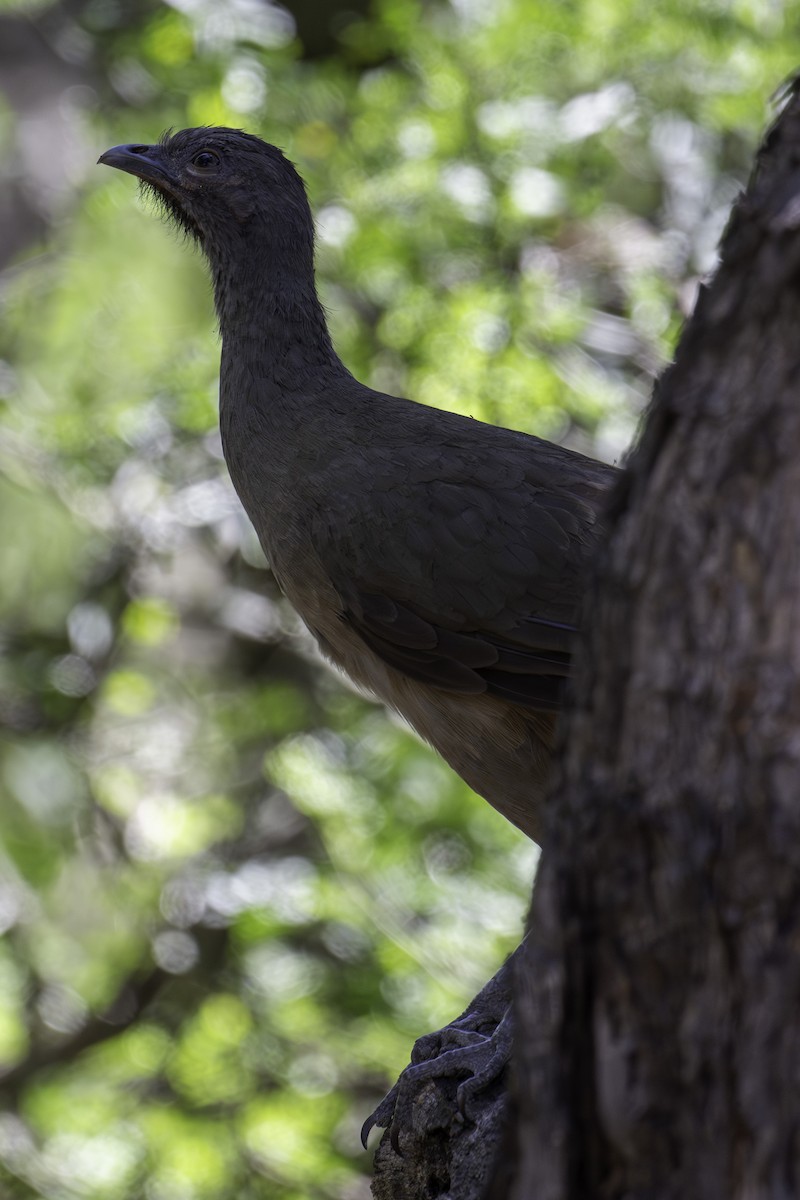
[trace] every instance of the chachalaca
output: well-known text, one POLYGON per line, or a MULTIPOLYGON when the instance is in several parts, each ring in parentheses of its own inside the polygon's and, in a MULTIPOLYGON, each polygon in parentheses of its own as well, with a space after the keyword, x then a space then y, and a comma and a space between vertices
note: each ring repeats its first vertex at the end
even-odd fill
MULTIPOLYGON (((325 656, 357 683, 399 712, 473 788, 529 836, 537 840, 555 722, 569 670, 588 562, 597 540, 600 513, 616 469, 529 435, 380 393, 358 382, 342 364, 332 345, 315 287, 312 216, 301 177, 278 149, 245 132, 203 127, 164 136, 157 145, 120 145, 101 155, 100 162, 138 176, 180 227, 198 242, 210 265, 222 340, 220 411, 223 448, 231 477, 280 585, 317 640, 325 656)), ((365 1125, 389 1124, 404 1099, 402 1085, 429 1074, 473 1074, 461 1096, 495 1075, 507 1056, 508 969, 491 982, 466 1014, 443 1032, 419 1040, 416 1061, 365 1125), (477 1032, 497 1027, 495 1039, 477 1032)))

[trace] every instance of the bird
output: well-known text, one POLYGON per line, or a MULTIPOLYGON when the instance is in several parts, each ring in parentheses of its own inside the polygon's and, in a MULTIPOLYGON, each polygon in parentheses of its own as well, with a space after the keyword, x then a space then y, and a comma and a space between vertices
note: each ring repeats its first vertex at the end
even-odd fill
MULTIPOLYGON (((564 701, 591 564, 601 540, 608 498, 621 474, 616 468, 536 437, 376 391, 353 378, 334 349, 315 284, 313 219, 302 177, 280 149, 243 130, 203 127, 165 133, 158 143, 117 145, 100 156, 99 163, 133 174, 180 230, 198 244, 209 265, 221 338, 220 423, 223 451, 233 485, 258 535, 275 578, 331 663, 406 719, 470 786, 530 838, 541 842, 545 794, 558 715, 564 701)), ((502 1074, 513 1046, 512 956, 456 1021, 416 1041, 410 1064, 361 1128, 363 1144, 375 1125, 388 1127, 396 1150, 419 1087, 429 1079, 466 1076, 457 1089, 458 1108, 468 1116, 473 1097, 502 1074)))
POLYGON ((102 154, 98 162, 134 175, 174 223, 198 244, 209 265, 221 338, 220 421, 223 451, 233 485, 259 537, 274 577, 328 659, 357 685, 399 713, 471 787, 529 837, 540 842, 544 797, 557 719, 570 671, 590 564, 603 529, 603 509, 618 469, 529 434, 376 391, 355 379, 334 350, 315 282, 314 223, 303 180, 281 150, 247 131, 203 126, 167 133, 155 144, 120 144, 102 154))

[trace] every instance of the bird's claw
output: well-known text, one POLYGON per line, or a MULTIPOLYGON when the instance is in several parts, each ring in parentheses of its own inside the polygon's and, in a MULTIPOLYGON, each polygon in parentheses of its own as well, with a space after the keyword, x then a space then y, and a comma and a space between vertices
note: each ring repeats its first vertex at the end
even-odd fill
POLYGON ((399 1079, 375 1109, 367 1118, 363 1124, 360 1133, 360 1137, 363 1148, 367 1149, 369 1135, 374 1127, 391 1128, 391 1139, 393 1147, 399 1154, 399 1141, 396 1140, 392 1126, 392 1118, 397 1102, 400 1085, 399 1079))
POLYGON ((470 1110, 471 1103, 475 1096, 486 1089, 501 1076, 509 1061, 513 1044, 513 1026, 509 1010, 491 1036, 484 1040, 484 1049, 488 1055, 485 1064, 477 1070, 477 1062, 471 1065, 472 1074, 459 1085, 456 1094, 456 1099, 460 1114, 467 1120, 473 1120, 470 1110))
POLYGON ((452 1078, 461 1075, 468 1076, 459 1084, 456 1093, 459 1120, 473 1121, 472 1104, 475 1097, 499 1078, 510 1058, 513 1036, 512 1018, 509 1004, 498 1021, 495 1017, 494 1029, 488 1021, 489 1032, 483 1032, 479 1026, 487 1027, 487 1012, 479 1010, 468 1012, 441 1030, 418 1039, 412 1051, 411 1061, 394 1086, 364 1123, 361 1132, 362 1143, 366 1149, 369 1134, 375 1126, 389 1128, 391 1144, 396 1153, 400 1153, 399 1139, 401 1130, 408 1127, 412 1106, 419 1092, 419 1086, 428 1080, 452 1078))

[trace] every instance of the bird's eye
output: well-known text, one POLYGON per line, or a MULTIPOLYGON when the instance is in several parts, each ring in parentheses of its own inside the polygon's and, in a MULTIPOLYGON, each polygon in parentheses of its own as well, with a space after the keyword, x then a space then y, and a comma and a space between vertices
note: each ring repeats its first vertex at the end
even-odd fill
POLYGON ((195 155, 192 159, 192 165, 203 171, 210 171, 216 168, 219 164, 219 156, 215 153, 208 150, 204 150, 195 155))

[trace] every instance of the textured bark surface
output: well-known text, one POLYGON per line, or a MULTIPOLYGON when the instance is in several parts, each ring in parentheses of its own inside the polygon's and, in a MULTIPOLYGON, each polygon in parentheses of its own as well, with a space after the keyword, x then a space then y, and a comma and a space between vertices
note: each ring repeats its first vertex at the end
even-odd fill
POLYGON ((507 1123, 508 1099, 499 1083, 482 1095, 473 1108, 474 1121, 463 1121, 456 1103, 456 1080, 431 1080, 421 1085, 414 1103, 411 1128, 405 1130, 400 1141, 400 1155, 393 1150, 388 1133, 382 1140, 375 1157, 372 1191, 376 1200, 484 1200, 500 1167, 500 1152, 507 1123))
POLYGON ((565 752, 549 807, 542 868, 535 891, 530 951, 519 994, 519 1167, 512 1200, 586 1200, 590 1197, 727 1200, 800 1196, 800 101, 795 93, 763 144, 756 171, 724 237, 721 266, 684 334, 674 365, 660 384, 625 494, 620 498, 611 542, 589 611, 587 649, 576 683, 576 706, 565 731, 565 752))

